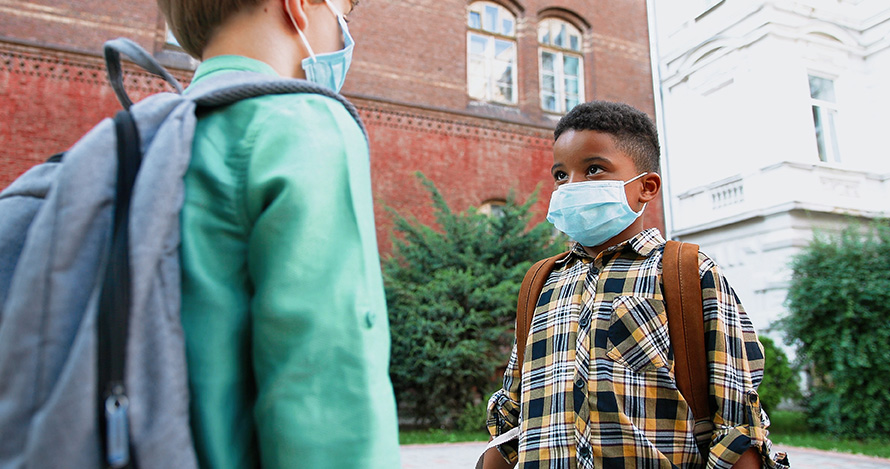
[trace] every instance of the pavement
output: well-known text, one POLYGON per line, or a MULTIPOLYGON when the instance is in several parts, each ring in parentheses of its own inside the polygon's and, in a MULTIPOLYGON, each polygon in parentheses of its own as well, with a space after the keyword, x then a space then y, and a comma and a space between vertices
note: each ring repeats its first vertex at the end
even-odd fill
MULTIPOLYGON (((401 445, 401 451, 402 469, 472 469, 486 445, 483 441, 466 443, 433 444, 429 445, 401 445)), ((844 468, 855 469, 890 469, 890 459, 886 459, 805 448, 789 447, 774 444, 773 451, 784 451, 788 453, 792 468, 799 469, 809 468, 828 469, 844 468)))

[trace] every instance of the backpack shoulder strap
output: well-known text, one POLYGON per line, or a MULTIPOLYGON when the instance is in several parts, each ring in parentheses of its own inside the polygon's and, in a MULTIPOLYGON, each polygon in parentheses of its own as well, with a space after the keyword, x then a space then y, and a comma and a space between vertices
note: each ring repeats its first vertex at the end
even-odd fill
POLYGON ((564 258, 570 252, 566 252, 555 256, 538 261, 527 272, 521 284, 517 305, 517 315, 515 331, 516 335, 517 363, 521 370, 524 360, 524 353, 532 318, 541 292, 546 281, 553 269, 557 260, 564 258))
POLYGON ((359 126, 367 138, 367 132, 357 110, 354 105, 341 95, 325 87, 309 81, 301 79, 278 77, 257 72, 241 71, 234 71, 208 77, 190 86, 186 93, 200 107, 208 108, 224 106, 242 100, 266 95, 283 94, 309 93, 322 95, 335 100, 342 104, 359 126))
POLYGON ((663 262, 663 292, 666 302, 670 340, 673 348, 675 376, 679 390, 690 406, 696 421, 710 418, 708 392, 708 373, 705 343, 701 286, 698 260, 699 246, 694 244, 669 241, 665 244, 663 262))
POLYGON ((182 93, 183 89, 179 82, 159 63, 146 51, 132 40, 125 38, 118 38, 105 42, 104 47, 104 55, 110 84, 124 109, 129 109, 133 103, 126 91, 123 82, 123 73, 120 55, 123 54, 127 56, 135 63, 147 71, 162 78, 174 87, 178 93, 182 93))
MULTIPOLYGON (((327 96, 341 103, 357 123, 368 141, 367 131, 355 107, 341 95, 325 87, 306 80, 284 78, 255 72, 246 72, 227 73, 205 79, 201 83, 191 86, 187 94, 200 107, 220 107, 248 98, 274 94, 311 93, 327 96)), ((183 94, 183 88, 177 80, 143 48, 131 40, 123 38, 107 41, 104 45, 104 52, 109 81, 124 109, 129 109, 133 103, 126 92, 123 83, 123 77, 120 54, 124 54, 143 69, 164 79, 174 87, 179 94, 183 94)))

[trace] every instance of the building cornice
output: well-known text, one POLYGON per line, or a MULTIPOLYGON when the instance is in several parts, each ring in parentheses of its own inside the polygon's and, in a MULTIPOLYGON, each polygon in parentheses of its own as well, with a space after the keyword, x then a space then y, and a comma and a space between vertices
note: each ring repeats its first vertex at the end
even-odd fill
POLYGON ((890 8, 857 23, 849 19, 844 21, 813 9, 806 12, 794 7, 793 2, 767 2, 745 12, 716 30, 701 28, 707 37, 687 47, 680 47, 662 56, 662 83, 670 88, 682 82, 691 75, 729 54, 749 47, 766 38, 773 37, 791 41, 806 42, 840 50, 854 57, 865 58, 890 48, 890 8), (881 33, 880 28, 888 29, 887 33, 881 33))

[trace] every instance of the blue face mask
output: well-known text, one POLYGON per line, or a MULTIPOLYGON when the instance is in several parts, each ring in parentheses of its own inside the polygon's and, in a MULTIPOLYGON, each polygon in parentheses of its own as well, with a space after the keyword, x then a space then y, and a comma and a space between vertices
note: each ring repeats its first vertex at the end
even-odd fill
POLYGON ((638 212, 633 211, 627 201, 624 186, 647 174, 643 173, 626 182, 620 181, 587 181, 562 185, 552 194, 547 219, 558 229, 584 246, 598 246, 619 234, 632 224, 643 212, 645 206, 638 212))
POLYGON ((292 16, 291 19, 310 55, 301 62, 302 67, 305 72, 307 80, 329 88, 339 93, 344 83, 349 68, 351 64, 354 41, 348 30, 344 15, 333 6, 329 0, 325 0, 326 4, 336 16, 343 34, 344 48, 335 52, 316 55, 312 49, 302 31, 297 26, 292 16))

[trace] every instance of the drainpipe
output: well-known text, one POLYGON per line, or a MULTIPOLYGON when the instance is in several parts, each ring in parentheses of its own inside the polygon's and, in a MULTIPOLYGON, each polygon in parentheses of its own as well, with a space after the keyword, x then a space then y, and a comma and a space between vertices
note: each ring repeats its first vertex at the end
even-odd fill
POLYGON ((657 37, 656 6, 656 0, 647 0, 647 14, 649 30, 649 43, 655 111, 655 118, 661 152, 661 175, 663 180, 662 189, 663 206, 665 214, 665 231, 664 235, 666 239, 671 239, 673 232, 673 202, 671 191, 667 138, 665 130, 665 118, 663 106, 663 95, 660 74, 660 61, 657 37))

